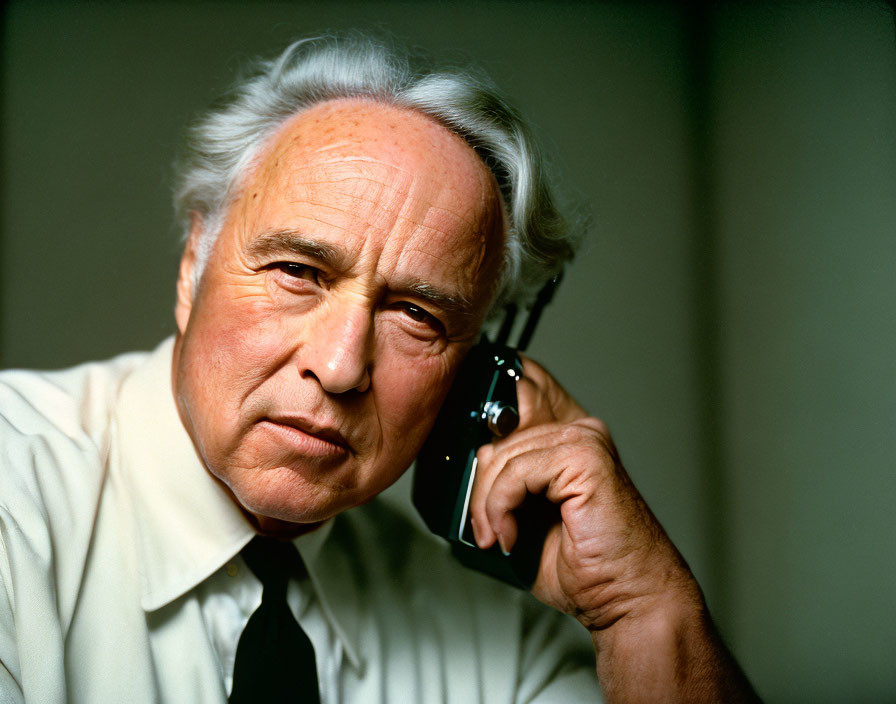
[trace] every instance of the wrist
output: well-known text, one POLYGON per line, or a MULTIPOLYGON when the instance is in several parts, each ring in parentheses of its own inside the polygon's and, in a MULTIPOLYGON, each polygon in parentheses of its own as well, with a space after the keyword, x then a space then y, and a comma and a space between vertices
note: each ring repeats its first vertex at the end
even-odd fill
POLYGON ((660 625, 680 619, 687 622, 703 615, 706 609, 701 589, 683 559, 675 550, 672 558, 649 569, 636 570, 630 566, 617 567, 612 571, 617 575, 630 575, 626 577, 608 580, 598 588, 590 590, 591 599, 583 600, 575 611, 576 618, 596 639, 609 634, 612 628, 614 633, 633 628, 642 628, 650 624, 660 625))
POLYGON ((643 601, 629 609, 626 615, 607 628, 591 632, 596 654, 597 674, 604 687, 607 701, 732 702, 759 702, 749 682, 722 642, 711 619, 701 592, 694 581, 695 590, 672 590, 663 598, 643 601))

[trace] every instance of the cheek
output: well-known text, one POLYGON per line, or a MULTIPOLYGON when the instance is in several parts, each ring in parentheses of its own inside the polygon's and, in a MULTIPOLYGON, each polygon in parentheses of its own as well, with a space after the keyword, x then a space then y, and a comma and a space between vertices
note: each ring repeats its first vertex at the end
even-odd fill
POLYGON ((246 397, 277 369, 290 352, 284 341, 289 337, 281 331, 281 324, 266 306, 257 301, 242 304, 217 297, 205 304, 198 300, 184 337, 183 388, 186 392, 185 405, 189 408, 194 424, 201 426, 213 418, 216 426, 214 434, 205 433, 206 439, 210 436, 219 437, 224 429, 234 430, 239 423, 241 406, 246 397))
POLYGON ((289 339, 284 328, 282 317, 275 314, 274 307, 262 297, 234 300, 219 296, 212 299, 200 317, 201 321, 197 336, 204 348, 200 353, 205 356, 209 365, 222 369, 232 368, 250 374, 255 370, 261 370, 279 356, 276 352, 286 349, 285 340, 289 339))
POLYGON ((386 451, 409 455, 409 462, 419 449, 435 418, 447 392, 453 372, 451 360, 454 355, 449 352, 408 356, 397 354, 393 353, 384 359, 381 355, 375 368, 373 383, 376 389, 376 403, 386 451))

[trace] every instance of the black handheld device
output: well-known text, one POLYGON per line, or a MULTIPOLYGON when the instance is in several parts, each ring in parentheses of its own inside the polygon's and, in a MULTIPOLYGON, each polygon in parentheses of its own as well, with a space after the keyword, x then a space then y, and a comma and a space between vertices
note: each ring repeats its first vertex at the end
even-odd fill
POLYGON ((487 550, 480 549, 475 543, 470 523, 469 506, 477 465, 476 454, 479 448, 497 437, 506 436, 518 426, 519 418, 516 385, 523 373, 518 352, 526 348, 544 307, 549 303, 560 280, 559 275, 549 281, 538 294, 515 346, 507 345, 516 317, 516 306, 509 305, 494 343, 484 336, 467 354, 416 462, 413 484, 413 502, 429 529, 450 542, 452 552, 461 563, 521 588, 530 589, 537 575, 545 534, 550 523, 552 509, 542 497, 530 497, 515 513, 519 529, 517 542, 510 555, 506 557, 497 545, 487 550))

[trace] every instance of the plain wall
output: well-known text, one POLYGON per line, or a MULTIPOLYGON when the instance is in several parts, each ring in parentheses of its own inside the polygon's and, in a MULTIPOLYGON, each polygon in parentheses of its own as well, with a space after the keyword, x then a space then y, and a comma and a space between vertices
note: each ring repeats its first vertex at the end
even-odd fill
POLYGON ((741 651, 744 666, 763 684, 769 699, 785 702, 896 702, 896 432, 896 28, 892 10, 882 3, 740 4, 718 11, 713 38, 713 164, 718 260, 724 461, 728 491, 729 635, 741 651))
POLYGON ((591 411, 609 421, 631 475, 694 569, 727 639, 764 697, 771 702, 895 701, 896 535, 887 511, 896 497, 896 335, 892 321, 896 299, 896 104, 893 11, 883 3, 728 3, 694 13, 671 3, 482 2, 101 4, 16 3, 7 7, 3 34, 0 365, 56 367, 154 345, 173 330, 173 288, 180 245, 170 210, 171 168, 186 124, 222 90, 251 56, 274 53, 293 38, 351 26, 385 29, 454 63, 476 62, 488 71, 539 129, 561 193, 593 214, 590 237, 536 334, 532 350, 591 411))

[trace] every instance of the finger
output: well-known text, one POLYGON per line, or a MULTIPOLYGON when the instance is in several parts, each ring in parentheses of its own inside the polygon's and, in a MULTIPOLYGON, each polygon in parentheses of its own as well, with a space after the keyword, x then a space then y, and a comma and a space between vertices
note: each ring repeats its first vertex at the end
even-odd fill
POLYGON ((523 505, 528 494, 539 494, 544 492, 551 480, 551 472, 545 470, 555 459, 555 448, 538 447, 510 457, 503 466, 501 471, 495 478, 485 502, 485 510, 488 523, 496 535, 498 543, 505 554, 509 554, 516 544, 518 533, 518 526, 514 511, 523 505))
POLYGON ((599 494, 600 489, 614 473, 617 461, 611 439, 598 431, 602 423, 595 418, 571 424, 559 424, 525 431, 522 437, 489 454, 487 475, 491 480, 487 496, 477 498, 477 520, 482 526, 481 512, 484 508, 487 523, 506 552, 516 540, 517 527, 513 513, 522 505, 528 494, 543 494, 548 501, 558 505, 575 498, 586 503, 599 494))
POLYGON ((496 468, 492 460, 496 450, 492 444, 488 444, 481 447, 477 452, 477 465, 473 488, 470 500, 469 512, 475 540, 478 546, 483 549, 488 549, 493 545, 497 537, 489 524, 485 511, 485 500, 495 477, 496 468))
POLYGON ((529 358, 521 355, 523 377, 517 385, 522 428, 541 423, 558 421, 569 422, 588 415, 584 410, 541 365, 529 358))
POLYGON ((477 545, 484 549, 492 546, 500 533, 488 518, 485 508, 487 499, 496 478, 506 464, 512 457, 538 449, 554 447, 564 442, 581 441, 579 433, 596 435, 598 444, 612 445, 612 441, 603 422, 595 418, 583 418, 571 424, 547 423, 522 430, 518 430, 506 437, 484 446, 477 453, 477 467, 470 505, 471 522, 477 545))
POLYGON ((524 376, 516 384, 517 398, 517 405, 520 415, 520 421, 518 429, 523 429, 542 424, 556 422, 557 418, 542 387, 535 380, 524 376))
POLYGON ((481 447, 477 453, 477 468, 470 503, 471 522, 477 545, 484 549, 492 546, 498 537, 487 517, 485 509, 485 503, 494 480, 509 457, 542 446, 554 445, 556 433, 564 426, 555 424, 544 424, 523 430, 518 430, 507 437, 481 447))
POLYGON ((545 424, 513 433, 506 438, 497 439, 492 443, 496 453, 491 462, 501 462, 503 454, 517 454, 540 444, 553 445, 564 443, 584 443, 610 456, 614 463, 622 463, 606 422, 594 417, 585 417, 569 423, 555 423, 545 424))
POLYGON ((567 428, 581 428, 586 434, 592 433, 597 435, 603 443, 609 445, 613 443, 608 427, 601 419, 592 417, 584 417, 569 423, 553 422, 545 423, 522 429, 518 429, 506 437, 493 439, 491 445, 496 452, 513 452, 513 448, 519 446, 531 446, 541 442, 552 444, 562 435, 567 441, 576 439, 574 433, 565 435, 567 428))

